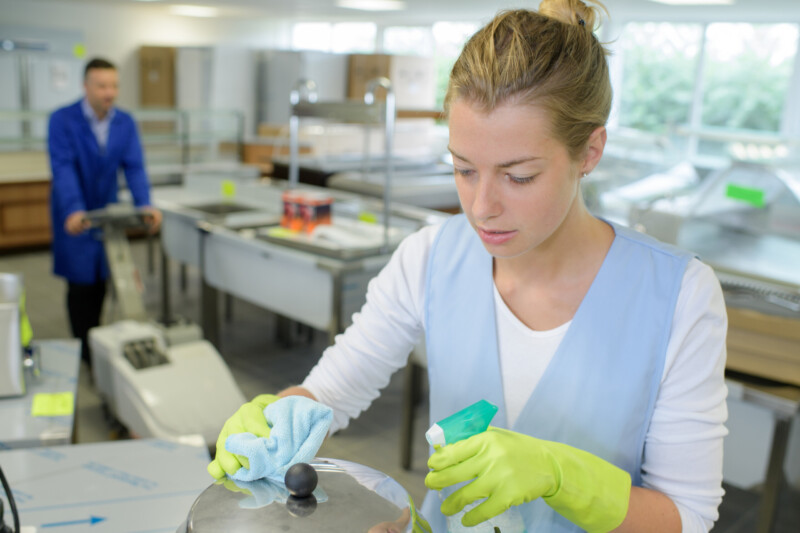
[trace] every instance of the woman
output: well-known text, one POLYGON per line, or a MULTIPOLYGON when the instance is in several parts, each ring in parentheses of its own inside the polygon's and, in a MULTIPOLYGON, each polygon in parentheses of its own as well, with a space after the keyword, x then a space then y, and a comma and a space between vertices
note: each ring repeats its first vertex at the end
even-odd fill
MULTIPOLYGON (((403 242, 385 269, 370 284, 366 304, 350 328, 329 348, 301 386, 280 393, 306 395, 334 408, 334 431, 367 408, 424 332, 427 349, 432 422, 484 398, 501 407, 489 431, 435 451, 429 461, 428 487, 440 490, 471 480, 442 503, 431 491, 421 510, 436 531, 444 531, 444 517, 475 501, 487 500, 464 515, 463 524, 474 525, 517 505, 529 531, 707 531, 713 526, 721 498, 722 443, 726 416, 724 375, 726 319, 721 289, 711 269, 687 253, 592 216, 581 199, 580 180, 597 166, 604 149, 611 96, 605 50, 592 33, 599 13, 579 0, 543 0, 538 12, 523 10, 502 12, 470 39, 453 68, 445 102, 459 198, 464 212, 440 226, 424 228, 403 242)), ((209 468, 216 477, 233 472, 240 464, 223 450, 209 468)))

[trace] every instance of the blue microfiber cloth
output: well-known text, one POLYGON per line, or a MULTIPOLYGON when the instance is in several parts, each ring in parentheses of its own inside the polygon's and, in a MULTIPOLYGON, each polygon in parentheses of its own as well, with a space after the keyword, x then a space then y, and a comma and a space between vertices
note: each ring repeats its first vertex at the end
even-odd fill
POLYGON ((327 406, 302 396, 289 396, 278 400, 266 406, 263 413, 271 429, 269 437, 257 437, 250 433, 240 433, 231 435, 226 439, 225 447, 228 452, 246 457, 249 461, 249 469, 242 467, 230 477, 236 480, 251 481, 266 478, 282 484, 287 470, 294 464, 301 462, 309 462, 317 453, 327 433, 332 421, 333 411, 327 406))

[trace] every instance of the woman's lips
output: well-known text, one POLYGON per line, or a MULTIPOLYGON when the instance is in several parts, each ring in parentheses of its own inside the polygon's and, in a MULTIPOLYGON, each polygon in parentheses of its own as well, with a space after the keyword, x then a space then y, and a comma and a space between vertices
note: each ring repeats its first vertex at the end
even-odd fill
POLYGON ((503 244, 507 242, 516 235, 516 231, 487 230, 482 228, 478 228, 478 233, 482 241, 487 244, 496 245, 503 244))

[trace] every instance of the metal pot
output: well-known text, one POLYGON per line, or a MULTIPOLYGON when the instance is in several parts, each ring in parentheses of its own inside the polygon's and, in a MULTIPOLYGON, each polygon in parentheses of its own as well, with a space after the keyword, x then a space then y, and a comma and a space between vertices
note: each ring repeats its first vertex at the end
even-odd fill
POLYGON ((318 482, 312 494, 305 498, 292 497, 284 484, 264 479, 252 482, 235 482, 229 479, 209 486, 195 501, 185 522, 179 528, 177 533, 246 533, 299 532, 395 533, 412 531, 419 518, 418 511, 410 509, 411 498, 402 486, 386 474, 359 464, 341 460, 317 458, 311 464, 317 474, 318 482))

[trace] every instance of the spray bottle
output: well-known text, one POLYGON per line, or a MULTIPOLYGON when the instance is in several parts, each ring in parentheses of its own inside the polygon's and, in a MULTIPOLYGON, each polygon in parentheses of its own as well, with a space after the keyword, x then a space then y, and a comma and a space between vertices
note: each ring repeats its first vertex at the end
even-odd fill
MULTIPOLYGON (((485 431, 499 408, 485 400, 481 400, 433 424, 426 433, 426 438, 430 445, 436 447, 454 443, 485 431)), ((512 507, 502 514, 475 526, 471 527, 464 526, 461 522, 463 515, 468 511, 480 504, 484 500, 479 500, 467 505, 459 513, 446 517, 447 523, 447 533, 527 533, 522 517, 517 507, 512 507)), ((442 501, 448 496, 469 482, 442 489, 439 494, 442 501)))

